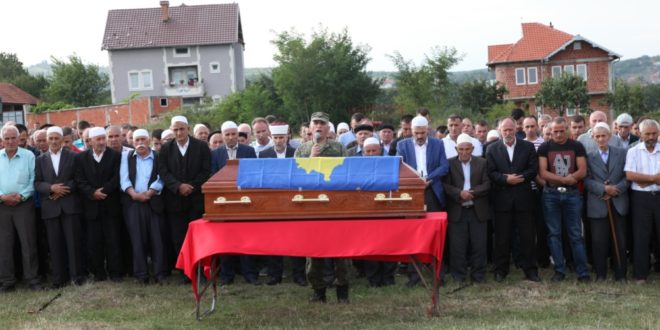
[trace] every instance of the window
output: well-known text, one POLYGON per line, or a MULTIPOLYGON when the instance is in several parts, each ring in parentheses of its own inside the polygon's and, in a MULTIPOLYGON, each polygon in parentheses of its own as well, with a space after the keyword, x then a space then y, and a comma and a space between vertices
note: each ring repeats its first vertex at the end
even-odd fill
POLYGON ((209 66, 210 68, 210 72, 213 73, 220 73, 220 64, 217 62, 211 62, 209 66))
POLYGON ((141 71, 131 71, 128 73, 129 77, 129 90, 149 90, 153 89, 152 74, 151 70, 143 70, 141 71))
POLYGON ((174 48, 174 52, 173 56, 176 57, 186 57, 190 56, 190 52, 188 47, 176 47, 178 48, 174 48))
POLYGON ((573 75, 574 73, 574 66, 572 65, 565 65, 564 68, 564 73, 565 71, 568 75, 569 74, 573 75))
POLYGON ((20 111, 3 111, 1 114, 1 118, 3 123, 5 123, 9 121, 13 121, 17 123, 18 124, 25 124, 24 121, 24 115, 22 110, 18 110, 20 111))
POLYGON ((561 76, 562 70, 561 66, 552 66, 552 78, 561 76))
POLYGON ((574 43, 574 50, 581 50, 581 42, 578 41, 574 43))
POLYGON ((168 105, 168 99, 166 98, 160 98, 160 106, 163 107, 167 107, 168 105))
POLYGON ((537 68, 535 67, 528 67, 527 70, 527 74, 528 84, 536 84, 538 83, 537 68))
POLYGON ((516 85, 524 85, 525 83, 525 69, 523 68, 517 68, 516 67, 515 72, 516 85))
POLYGON ((577 115, 578 113, 575 108, 567 108, 566 111, 566 116, 568 116, 568 117, 577 115))
POLYGON ((587 81, 587 64, 579 64, 577 65, 576 66, 576 74, 581 77, 584 81, 587 81))

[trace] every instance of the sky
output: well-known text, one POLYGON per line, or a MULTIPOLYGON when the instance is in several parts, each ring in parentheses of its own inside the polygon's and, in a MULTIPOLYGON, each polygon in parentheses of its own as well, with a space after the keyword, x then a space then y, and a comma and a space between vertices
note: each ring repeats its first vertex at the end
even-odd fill
MULTIPOLYGON (((625 1, 594 0, 499 0, 426 1, 420 0, 391 1, 341 0, 326 1, 266 0, 235 0, 239 5, 245 42, 245 68, 273 67, 275 48, 270 42, 278 32, 294 30, 308 36, 321 26, 334 33, 346 28, 354 43, 369 46, 371 60, 367 67, 368 71, 395 71, 389 55, 399 52, 405 58, 419 65, 434 46, 455 47, 464 58, 453 70, 469 70, 486 68, 488 45, 514 43, 521 37, 521 22, 552 23, 555 28, 574 35, 578 34, 628 59, 646 55, 660 55, 660 0, 625 1)), ((159 0, 2 0, 0 4, 3 30, 0 34, 0 52, 14 53, 26 67, 54 57, 64 59, 73 54, 78 55, 85 63, 108 66, 108 53, 100 49, 108 11, 114 9, 159 7, 159 0)), ((222 0, 170 0, 170 6, 222 3, 222 0)))

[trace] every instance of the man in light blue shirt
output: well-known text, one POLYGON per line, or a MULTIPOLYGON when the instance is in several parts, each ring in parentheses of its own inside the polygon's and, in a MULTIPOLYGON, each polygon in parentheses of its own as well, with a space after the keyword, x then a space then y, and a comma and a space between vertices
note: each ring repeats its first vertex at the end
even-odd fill
POLYGON ((0 294, 14 290, 16 282, 14 267, 14 229, 17 233, 22 247, 23 274, 26 281, 33 290, 39 290, 43 287, 39 284, 34 205, 32 197, 34 192, 35 156, 31 151, 18 147, 19 141, 19 131, 15 126, 5 125, 0 131, 0 135, 4 143, 4 149, 0 151, 0 204, 0 284, 0 294))
POLYGON ((131 241, 133 256, 133 267, 134 275, 139 282, 145 284, 149 283, 149 274, 147 256, 151 256, 155 281, 159 283, 165 280, 167 274, 162 234, 163 222, 163 211, 164 205, 160 195, 163 187, 163 182, 158 174, 157 154, 149 148, 150 137, 148 132, 143 129, 139 129, 132 133, 135 150, 127 151, 122 154, 120 170, 120 186, 123 193, 122 200, 127 227, 131 241))

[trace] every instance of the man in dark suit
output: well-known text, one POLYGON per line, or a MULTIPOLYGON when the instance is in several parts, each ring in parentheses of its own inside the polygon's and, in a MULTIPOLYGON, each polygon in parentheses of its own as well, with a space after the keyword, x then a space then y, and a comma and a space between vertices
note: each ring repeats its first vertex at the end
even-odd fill
POLYGON ((596 281, 602 281, 606 279, 608 265, 607 258, 612 248, 612 234, 608 217, 609 208, 607 204, 611 203, 611 214, 614 226, 614 234, 616 238, 619 259, 612 258, 614 266, 615 277, 616 281, 625 281, 627 270, 625 221, 629 208, 629 197, 628 192, 629 184, 626 179, 624 170, 626 158, 626 150, 608 145, 611 134, 609 126, 601 121, 592 130, 592 135, 598 146, 598 150, 587 154, 588 174, 584 181, 587 192, 587 216, 591 224, 591 238, 594 267, 596 274, 596 281))
MULTIPOLYGON (((445 154, 443 142, 438 139, 428 136, 428 120, 422 116, 418 116, 412 119, 411 127, 412 126, 413 137, 399 141, 397 145, 397 153, 402 157, 403 161, 417 171, 420 177, 426 181, 426 188, 424 194, 427 211, 434 212, 443 210, 445 206, 445 200, 442 185, 442 179, 448 172, 449 167, 445 154)), ((409 264, 408 271, 409 280, 407 286, 412 287, 419 283, 420 277, 409 264)))
MULTIPOLYGON (((182 116, 176 116, 172 118, 170 128, 175 135, 175 139, 161 146, 158 164, 158 172, 165 185, 163 198, 165 203, 166 221, 169 226, 174 255, 170 256, 169 265, 173 265, 182 246, 189 223, 193 220, 202 218, 204 211, 204 197, 201 190, 202 184, 206 182, 210 175, 210 150, 206 143, 189 136, 189 127, 187 119, 182 116)), ((183 282, 188 282, 184 277, 183 282)))
MULTIPOLYGON (((258 154, 259 158, 293 158, 296 149, 288 145, 288 126, 285 122, 272 122, 269 128, 274 146, 262 151, 258 154)), ((283 256, 272 256, 268 258, 268 273, 269 279, 266 285, 273 285, 281 283, 283 274, 283 256)), ((292 269, 293 282, 301 286, 308 286, 305 271, 306 258, 302 257, 290 257, 292 269)))
POLYGON ((611 137, 614 139, 618 139, 621 143, 624 149, 628 149, 632 145, 638 141, 639 141, 639 137, 631 133, 631 129, 633 122, 633 117, 626 113, 621 113, 617 118, 615 122, 618 127, 618 132, 611 137))
MULTIPOLYGON (((221 129, 223 137, 224 145, 214 150, 211 155, 211 164, 212 174, 214 174, 223 168, 226 164, 228 160, 247 158, 257 158, 254 148, 248 145, 238 143, 238 126, 232 121, 227 121, 222 124, 221 129)), ((239 258, 242 273, 246 281, 251 284, 259 285, 258 274, 253 256, 241 256, 239 257, 231 256, 221 258, 221 265, 220 280, 222 285, 228 285, 233 283, 235 275, 234 265, 239 258)))
POLYGON ((356 145, 347 149, 346 155, 349 157, 359 156, 363 156, 362 150, 364 141, 368 138, 373 136, 374 127, 370 124, 366 123, 367 124, 361 124, 355 127, 354 131, 356 138, 356 145))
POLYGON ((450 260, 452 276, 461 285, 465 283, 467 277, 468 261, 470 261, 471 277, 474 282, 479 283, 485 282, 487 247, 487 221, 490 217, 489 195, 490 185, 486 161, 483 157, 473 157, 472 153, 474 148, 472 138, 467 134, 463 133, 458 136, 456 149, 459 156, 449 159, 449 174, 443 179, 443 186, 447 196, 448 228, 447 236, 450 241, 450 260), (466 255, 470 247, 470 256, 466 255))
POLYGON ((90 269, 97 281, 105 280, 107 276, 105 264, 112 281, 121 281, 124 273, 121 254, 120 228, 118 220, 121 212, 119 197, 119 175, 120 153, 106 147, 106 131, 100 127, 93 127, 89 133, 92 148, 76 155, 75 160, 75 182, 83 200, 83 208, 87 231, 86 235, 90 269))
POLYGON ((35 188, 39 193, 41 201, 41 215, 46 227, 51 258, 52 278, 52 288, 59 288, 65 286, 68 278, 77 285, 82 284, 83 279, 81 237, 82 233, 80 218, 82 212, 74 178, 75 170, 75 154, 67 148, 63 148, 62 141, 63 133, 60 127, 54 126, 47 129, 47 138, 49 149, 38 157, 36 163, 35 188))
POLYGON ((535 239, 536 235, 535 222, 532 216, 534 204, 534 200, 531 183, 537 177, 538 165, 538 160, 533 143, 516 137, 516 122, 510 118, 505 118, 500 123, 500 132, 503 138, 489 146, 486 153, 488 164, 488 170, 492 188, 491 191, 495 214, 494 222, 495 244, 493 257, 495 265, 495 281, 502 282, 509 273, 509 264, 511 252, 511 236, 513 223, 517 226, 520 244, 521 260, 521 266, 527 279, 536 282, 540 281, 537 266, 535 239))

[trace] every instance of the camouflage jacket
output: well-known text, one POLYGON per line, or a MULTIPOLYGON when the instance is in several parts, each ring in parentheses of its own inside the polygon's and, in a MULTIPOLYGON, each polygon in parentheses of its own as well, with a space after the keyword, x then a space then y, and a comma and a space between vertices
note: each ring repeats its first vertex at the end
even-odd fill
MULTIPOLYGON (((342 157, 346 155, 346 150, 342 144, 333 140, 327 140, 322 146, 321 150, 320 157, 342 157)), ((294 157, 297 158, 305 158, 310 157, 311 152, 314 142, 312 141, 308 141, 301 145, 296 151, 294 157)))

